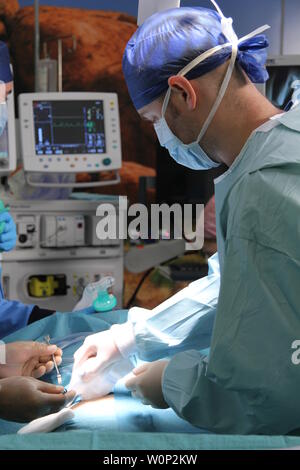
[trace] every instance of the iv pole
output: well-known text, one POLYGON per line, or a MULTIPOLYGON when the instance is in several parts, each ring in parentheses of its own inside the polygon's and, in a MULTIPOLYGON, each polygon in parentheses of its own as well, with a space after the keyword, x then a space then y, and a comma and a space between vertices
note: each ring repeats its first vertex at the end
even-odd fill
MULTIPOLYGON (((40 35, 39 12, 39 0, 34 0, 34 71, 35 91, 38 92, 39 90, 39 76, 40 54, 40 35)), ((47 187, 51 188, 56 187, 60 188, 65 187, 73 188, 75 186, 74 183, 59 184, 45 183, 42 184, 34 182, 30 179, 30 175, 26 175, 25 178, 29 185, 39 187, 47 187)), ((80 183, 76 184, 76 187, 88 187, 107 186, 113 184, 118 184, 120 181, 120 177, 117 170, 115 180, 109 181, 104 181, 99 184, 99 182, 95 183, 80 183)), ((58 76, 59 91, 62 91, 62 38, 58 38, 58 61, 59 65, 58 69, 59 77, 58 76)), ((77 46, 75 36, 67 36, 73 38, 73 51, 75 51, 77 46)))
POLYGON ((37 93, 38 89, 39 71, 40 49, 40 35, 39 14, 39 0, 34 0, 34 9, 35 19, 34 48, 34 57, 35 79, 35 90, 37 93))
MULTIPOLYGON (((40 15, 39 0, 34 0, 34 65, 35 77, 34 82, 35 92, 41 91, 39 89, 40 85, 39 81, 40 69, 40 21, 39 23, 40 15)), ((55 40, 57 40, 58 44, 58 57, 57 61, 58 65, 58 75, 57 79, 58 91, 61 92, 63 91, 63 58, 62 56, 63 52, 62 48, 63 40, 71 38, 73 42, 72 50, 75 51, 77 47, 76 38, 74 35, 68 35, 58 38, 59 39, 50 38, 48 42, 55 40)))

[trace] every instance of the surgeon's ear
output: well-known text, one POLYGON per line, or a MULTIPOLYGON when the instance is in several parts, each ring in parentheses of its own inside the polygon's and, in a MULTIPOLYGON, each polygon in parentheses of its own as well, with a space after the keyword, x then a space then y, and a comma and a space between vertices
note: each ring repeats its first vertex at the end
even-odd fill
POLYGON ((184 77, 180 76, 173 76, 169 78, 168 83, 171 88, 175 92, 180 95, 180 96, 185 102, 187 106, 189 111, 195 110, 197 102, 197 96, 194 88, 191 82, 184 77))

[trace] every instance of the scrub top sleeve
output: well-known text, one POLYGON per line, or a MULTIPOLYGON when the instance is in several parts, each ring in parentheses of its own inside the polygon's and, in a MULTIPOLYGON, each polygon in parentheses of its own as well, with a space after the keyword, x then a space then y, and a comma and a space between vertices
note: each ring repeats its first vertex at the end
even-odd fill
POLYGON ((26 305, 16 301, 11 301, 0 298, 0 339, 26 326, 28 322, 29 318, 34 307, 33 305, 26 305))
MULTIPOLYGON (((209 275, 195 282, 151 311, 145 309, 133 308, 129 310, 128 319, 132 326, 133 332, 131 344, 140 359, 147 361, 151 361, 162 358, 172 356, 181 351, 189 349, 195 349, 199 350, 206 349, 210 345, 220 287, 220 277, 218 255, 216 254, 209 261, 209 275)), ((131 331, 126 325, 120 325, 127 331, 131 331)))
POLYGON ((238 393, 226 390, 207 378, 206 376, 207 362, 207 357, 196 351, 192 350, 178 354, 171 359, 163 375, 162 387, 165 400, 171 408, 175 411, 177 415, 195 426, 215 433, 238 434, 246 434, 250 432, 252 427, 251 420, 245 413, 242 400, 238 393))

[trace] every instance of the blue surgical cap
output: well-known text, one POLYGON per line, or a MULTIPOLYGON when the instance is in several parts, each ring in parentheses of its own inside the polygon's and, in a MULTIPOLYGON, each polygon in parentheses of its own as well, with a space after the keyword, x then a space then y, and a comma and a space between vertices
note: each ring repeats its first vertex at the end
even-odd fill
POLYGON ((0 41, 0 81, 7 83, 13 81, 13 78, 10 66, 10 58, 8 48, 6 44, 4 42, 0 41))
MULTIPOLYGON (((127 44, 123 58, 123 70, 131 98, 136 108, 139 109, 152 102, 168 90, 168 80, 171 76, 176 75, 187 65, 202 53, 210 49, 229 42, 222 32, 221 17, 215 10, 203 8, 182 7, 157 13, 147 19, 131 38, 127 44)), ((267 57, 266 47, 270 46, 265 35, 261 34, 252 38, 239 43, 237 61, 245 71, 252 82, 257 83, 264 83, 269 78, 265 65, 267 57)), ((223 64, 231 57, 232 47, 228 46, 208 58, 189 72, 185 77, 190 80, 201 77, 223 64)))

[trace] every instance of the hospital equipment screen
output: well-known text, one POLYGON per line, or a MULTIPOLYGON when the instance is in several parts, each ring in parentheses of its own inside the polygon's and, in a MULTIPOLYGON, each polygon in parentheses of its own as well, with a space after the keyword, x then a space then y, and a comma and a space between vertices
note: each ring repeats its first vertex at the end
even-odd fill
POLYGON ((52 92, 48 93, 24 93, 19 95, 19 111, 21 142, 21 151, 25 173, 98 173, 102 171, 120 170, 122 163, 122 151, 118 95, 114 93, 90 92, 52 92))
POLYGON ((32 101, 33 110, 35 145, 35 154, 39 156, 44 155, 57 155, 106 154, 106 143, 105 126, 104 105, 102 100, 78 100, 70 101, 54 100, 48 101, 32 101))

